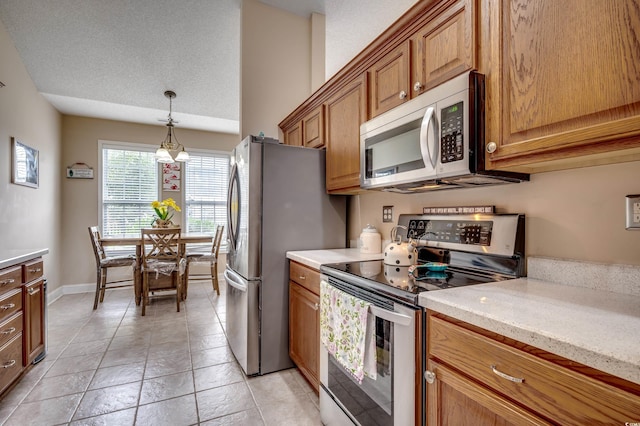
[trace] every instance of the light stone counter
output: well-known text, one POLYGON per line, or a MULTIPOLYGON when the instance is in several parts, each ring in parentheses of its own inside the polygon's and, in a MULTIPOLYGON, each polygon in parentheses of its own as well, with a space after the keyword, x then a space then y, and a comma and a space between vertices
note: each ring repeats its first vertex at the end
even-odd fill
MULTIPOLYGON (((614 289, 633 289, 627 293, 603 290, 601 281, 588 285, 588 280, 582 282, 582 286, 558 284, 530 276, 549 269, 536 264, 532 269, 530 260, 529 277, 495 283, 483 284, 439 291, 422 293, 419 298, 421 305, 427 308, 547 351, 635 383, 640 384, 640 298, 636 290, 640 284, 640 267, 630 266, 621 266, 630 282, 620 283, 614 289)), ((553 259, 548 259, 556 267, 553 280, 562 280, 562 273, 575 273, 576 262, 553 259)), ((607 268, 611 272, 612 265, 590 264, 590 272, 596 277, 600 276, 599 267, 607 268)), ((532 261, 547 263, 547 259, 538 258, 532 261)), ((574 280, 566 276, 567 283, 574 280)))
POLYGON ((383 259, 383 253, 373 254, 361 254, 358 248, 352 248, 348 249, 338 249, 316 250, 290 251, 286 253, 287 258, 295 261, 314 269, 319 270, 321 265, 325 264, 372 260, 379 260, 383 259))
POLYGON ((48 253, 50 251, 46 248, 42 249, 0 249, 0 269, 13 266, 22 263, 42 256, 48 253))

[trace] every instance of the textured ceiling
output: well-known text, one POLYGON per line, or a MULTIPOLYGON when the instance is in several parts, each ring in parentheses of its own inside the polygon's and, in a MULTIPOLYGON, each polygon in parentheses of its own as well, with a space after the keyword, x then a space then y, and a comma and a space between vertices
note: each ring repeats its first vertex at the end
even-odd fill
MULTIPOLYGON (((173 118, 179 121, 178 127, 232 133, 239 132, 239 116, 240 0, 0 0, 0 17, 37 89, 62 113, 83 116, 161 125, 168 113, 169 101, 163 94, 165 90, 174 90, 178 95, 173 101, 173 118)), ((307 16, 312 12, 324 13, 324 0, 263 0, 263 2, 302 16, 307 16)))

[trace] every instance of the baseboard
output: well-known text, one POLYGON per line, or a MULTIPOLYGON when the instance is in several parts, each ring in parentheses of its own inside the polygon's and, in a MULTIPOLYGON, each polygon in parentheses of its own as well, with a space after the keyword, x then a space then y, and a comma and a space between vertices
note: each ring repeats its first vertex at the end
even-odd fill
POLYGON ((89 284, 84 284, 64 285, 50 292, 47 292, 47 305, 51 304, 64 295, 72 294, 89 293, 95 293, 95 283, 91 283, 89 284))

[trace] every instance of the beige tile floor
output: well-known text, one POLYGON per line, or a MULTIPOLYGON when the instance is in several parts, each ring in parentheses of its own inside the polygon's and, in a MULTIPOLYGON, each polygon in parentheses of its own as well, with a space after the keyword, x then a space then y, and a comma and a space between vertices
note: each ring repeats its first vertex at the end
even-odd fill
POLYGON ((4 425, 172 425, 320 425, 318 398, 296 368, 252 378, 246 378, 228 346, 222 325, 225 318, 224 285, 220 296, 216 296, 209 281, 189 283, 189 296, 180 313, 176 313, 174 296, 153 298, 145 317, 141 316, 130 289, 108 291, 103 304, 93 312, 93 294, 65 295, 48 306, 48 356, 29 371, 15 388, 0 401, 0 422, 4 425))

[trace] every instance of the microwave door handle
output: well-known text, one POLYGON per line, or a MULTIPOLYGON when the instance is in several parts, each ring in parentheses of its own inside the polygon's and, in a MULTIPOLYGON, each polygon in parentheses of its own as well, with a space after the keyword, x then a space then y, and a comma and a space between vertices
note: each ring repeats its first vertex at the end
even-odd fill
POLYGON ((374 305, 370 305, 369 308, 370 312, 375 316, 393 323, 396 323, 403 326, 408 326, 411 324, 412 318, 406 315, 394 312, 384 309, 378 307, 374 305))
POLYGON ((424 163, 429 164, 435 169, 437 156, 437 144, 435 123, 432 124, 435 118, 435 107, 428 107, 422 120, 420 132, 420 146, 424 163), (431 127, 431 132, 429 131, 431 127))

